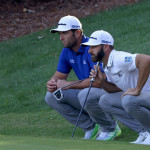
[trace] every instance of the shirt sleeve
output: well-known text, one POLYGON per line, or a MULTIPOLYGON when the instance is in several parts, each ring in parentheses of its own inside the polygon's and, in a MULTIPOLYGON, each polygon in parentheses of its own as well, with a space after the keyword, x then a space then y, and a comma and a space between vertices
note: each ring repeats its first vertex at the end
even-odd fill
POLYGON ((115 58, 118 58, 116 60, 118 67, 127 71, 132 71, 136 69, 137 68, 136 65, 136 61, 135 63, 136 57, 137 54, 123 53, 121 55, 117 55, 119 56, 115 58))
POLYGON ((59 60, 57 67, 57 71, 65 74, 68 74, 72 68, 69 64, 67 60, 67 54, 65 50, 63 49, 60 55, 59 60))

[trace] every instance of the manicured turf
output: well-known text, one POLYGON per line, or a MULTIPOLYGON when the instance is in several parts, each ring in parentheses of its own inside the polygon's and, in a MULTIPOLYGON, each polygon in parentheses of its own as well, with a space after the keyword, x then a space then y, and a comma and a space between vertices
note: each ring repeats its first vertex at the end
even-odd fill
POLYGON ((85 150, 97 149, 100 150, 135 150, 149 150, 149 146, 137 145, 129 144, 125 142, 121 142, 111 141, 104 142, 92 140, 89 141, 76 139, 66 138, 57 138, 39 137, 33 137, 25 136, 27 137, 13 136, 0 136, 0 149, 5 150, 85 150))
MULTIPOLYGON (((123 133, 117 140, 107 142, 93 141, 87 141, 81 140, 85 133, 81 129, 77 128, 73 140, 71 136, 74 126, 70 124, 56 112, 47 106, 44 101, 46 90, 46 83, 56 70, 57 64, 61 50, 63 47, 59 39, 59 34, 50 34, 49 29, 45 30, 22 37, 0 43, 0 118, 0 150, 22 150, 27 149, 36 150, 40 149, 44 150, 47 149, 60 150, 101 149, 105 150, 128 149, 137 150, 150 148, 148 146, 129 144, 129 142, 135 140, 138 135, 120 123, 119 124, 123 133), (43 39, 38 39, 38 36, 43 36, 43 39)), ((83 25, 84 33, 89 36, 93 31, 102 29, 111 33, 115 40, 115 49, 118 50, 128 51, 132 53, 139 53, 150 54, 150 33, 149 35, 150 27, 150 0, 144 0, 136 4, 122 7, 100 13, 80 19, 83 25)), ((69 80, 76 80, 76 75, 72 72, 68 79, 69 80)))

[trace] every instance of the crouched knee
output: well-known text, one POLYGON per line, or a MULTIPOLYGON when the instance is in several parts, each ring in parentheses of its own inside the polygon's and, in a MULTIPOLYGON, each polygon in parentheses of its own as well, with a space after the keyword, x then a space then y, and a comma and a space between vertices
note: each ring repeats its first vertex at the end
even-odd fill
MULTIPOLYGON (((80 91, 78 95, 78 98, 81 106, 83 107, 87 93, 87 89, 84 89, 80 91)), ((84 107, 85 109, 85 106, 84 107)))
POLYGON ((110 104, 109 101, 110 97, 106 94, 105 94, 101 96, 99 101, 99 105, 103 110, 107 110, 107 107, 109 109, 110 108, 110 104))
POLYGON ((122 100, 122 107, 124 108, 126 112, 130 114, 134 109, 137 105, 135 101, 134 96, 130 95, 125 95, 122 100))
POLYGON ((49 104, 52 96, 52 93, 51 93, 47 91, 45 98, 45 102, 48 104, 49 104))

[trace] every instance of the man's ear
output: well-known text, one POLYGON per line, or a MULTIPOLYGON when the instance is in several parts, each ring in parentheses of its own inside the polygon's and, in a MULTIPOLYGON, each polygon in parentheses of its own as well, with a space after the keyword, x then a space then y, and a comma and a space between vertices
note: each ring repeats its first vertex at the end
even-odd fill
POLYGON ((109 49, 109 45, 107 44, 106 43, 103 47, 104 52, 105 52, 109 49))
POLYGON ((81 31, 82 30, 77 30, 75 31, 75 35, 78 39, 80 37, 81 31))

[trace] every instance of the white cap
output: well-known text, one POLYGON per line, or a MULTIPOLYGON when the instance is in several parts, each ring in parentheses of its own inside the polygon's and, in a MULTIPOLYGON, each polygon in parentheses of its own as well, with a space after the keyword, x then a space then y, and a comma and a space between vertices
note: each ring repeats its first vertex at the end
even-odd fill
POLYGON ((107 32, 102 30, 98 30, 98 31, 93 32, 90 37, 89 41, 81 44, 82 45, 92 46, 96 46, 101 44, 105 44, 112 45, 113 47, 114 41, 114 40, 112 36, 107 32))
POLYGON ((63 31, 61 32, 66 31, 73 29, 82 29, 82 25, 78 19, 76 17, 68 15, 68 16, 63 17, 59 20, 58 27, 55 29, 49 30, 53 33, 58 32, 59 31, 63 31))

